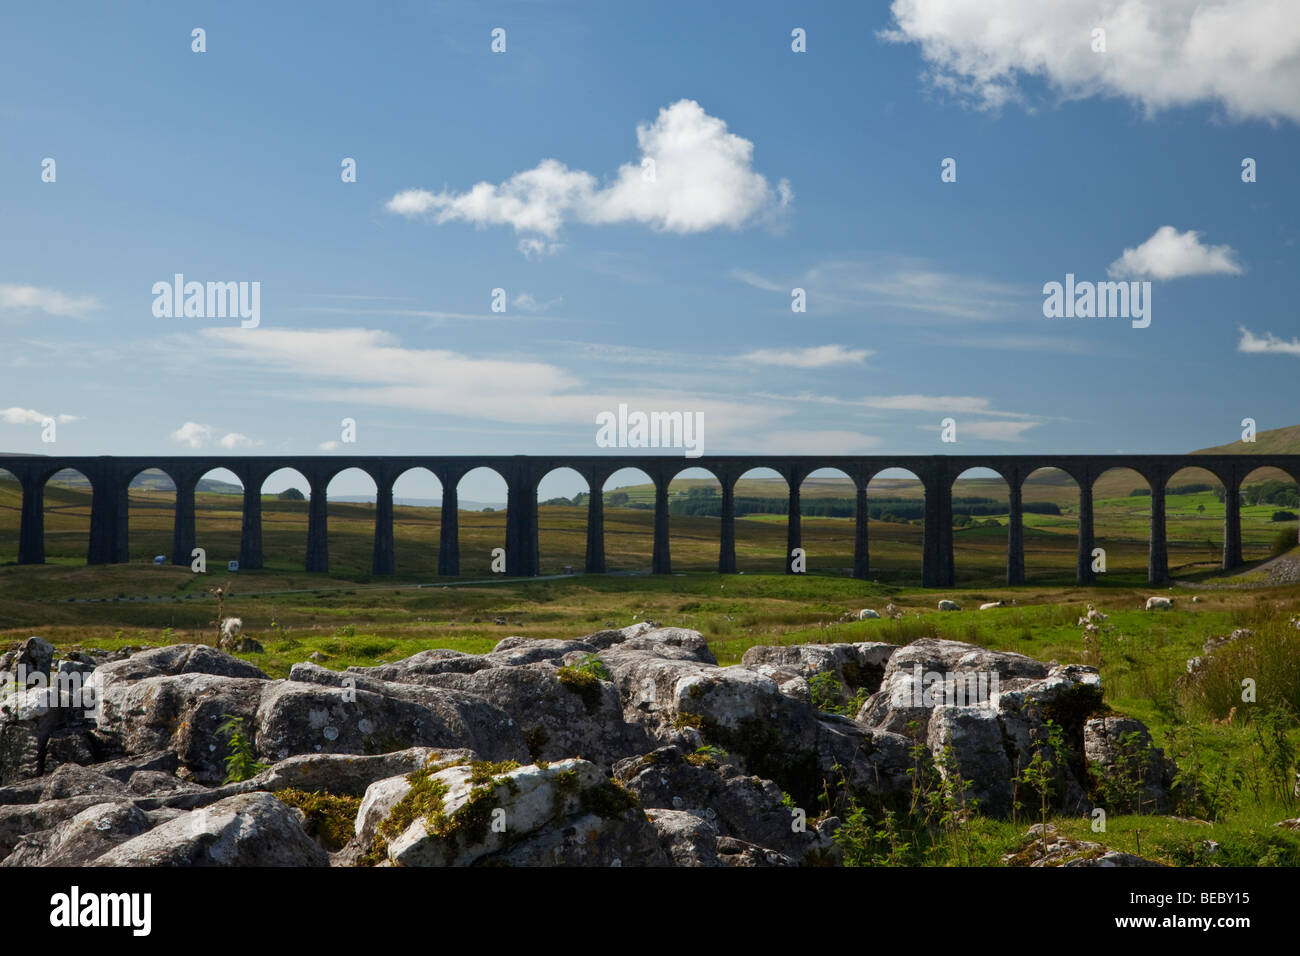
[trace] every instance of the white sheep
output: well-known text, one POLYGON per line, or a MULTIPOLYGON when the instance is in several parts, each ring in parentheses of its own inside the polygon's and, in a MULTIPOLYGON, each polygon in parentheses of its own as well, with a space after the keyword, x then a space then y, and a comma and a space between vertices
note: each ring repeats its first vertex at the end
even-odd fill
POLYGON ((1167 610, 1172 608, 1173 604, 1173 598, 1158 596, 1153 596, 1147 599, 1145 610, 1167 610))
POLYGON ((960 611, 961 607, 956 602, 946 599, 938 601, 938 611, 960 611))
POLYGON ((984 603, 980 605, 980 611, 998 608, 1006 606, 1005 601, 1001 600, 994 602, 984 603))
POLYGON ((226 617, 221 624, 221 634, 223 641, 232 641, 236 639, 241 635, 242 629, 242 619, 237 617, 226 617))
POLYGON ((861 609, 858 614, 858 619, 861 620, 876 619, 880 618, 880 614, 876 611, 872 609, 861 609))

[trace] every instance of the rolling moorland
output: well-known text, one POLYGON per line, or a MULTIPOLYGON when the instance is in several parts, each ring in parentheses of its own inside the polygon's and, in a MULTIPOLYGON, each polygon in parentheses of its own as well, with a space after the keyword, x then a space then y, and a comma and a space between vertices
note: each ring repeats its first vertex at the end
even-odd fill
MULTIPOLYGON (((438 508, 395 508, 397 575, 379 580, 369 575, 373 505, 330 502, 330 575, 304 574, 307 502, 264 498, 265 571, 227 574, 224 561, 238 554, 241 496, 204 489, 197 496, 197 540, 208 550, 209 574, 151 562, 171 549, 171 492, 157 488, 131 491, 129 565, 85 567, 90 497, 85 487, 53 484, 46 489, 47 566, 19 567, 15 562, 20 496, 14 481, 0 481, 0 646, 9 647, 36 633, 61 647, 122 648, 181 642, 216 643, 214 587, 231 582, 224 613, 239 616, 263 650, 239 655, 276 677, 314 654, 331 669, 396 660, 434 646, 485 654, 503 637, 568 638, 645 619, 700 631, 721 664, 734 664, 753 645, 875 641, 902 644, 924 637, 944 637, 1036 658, 1098 666, 1108 707, 1146 722, 1156 744, 1178 763, 1181 784, 1172 813, 1112 815, 1104 838, 1091 832, 1087 818, 1052 818, 1061 833, 1171 864, 1300 865, 1300 837, 1273 824, 1298 815, 1294 790, 1300 706, 1300 631, 1287 622, 1300 611, 1300 588, 1275 569, 1297 559, 1295 508, 1272 501, 1242 508, 1246 569, 1226 576, 1220 569, 1223 507, 1209 476, 1188 469, 1170 481, 1168 536, 1173 589, 1154 592, 1145 583, 1148 509, 1140 476, 1111 471, 1096 488, 1096 543, 1107 551, 1107 572, 1095 588, 1074 585, 1076 491, 1069 479, 1045 473, 1026 486, 1025 502, 1056 504, 1060 514, 1026 513, 1026 586, 1005 587, 1005 514, 987 507, 954 529, 957 587, 942 593, 920 589, 921 526, 903 519, 871 521, 872 581, 851 579, 853 518, 812 516, 817 499, 849 498, 843 480, 811 478, 804 485, 803 542, 810 558, 807 576, 784 575, 785 517, 754 513, 737 519, 737 576, 717 576, 718 519, 677 513, 671 521, 672 576, 649 576, 653 520, 644 486, 607 491, 606 545, 610 575, 514 580, 489 574, 490 552, 504 542, 504 512, 461 511, 461 578, 437 579, 438 508), (1257 636, 1220 656, 1223 672, 1194 690, 1180 679, 1207 640, 1249 627, 1257 636), (1089 644, 1076 621, 1090 602, 1109 615, 1108 628, 1089 644), (1244 706, 1234 697, 1237 672, 1259 676, 1259 703, 1244 706), (897 620, 856 620, 857 609, 892 603, 905 613, 897 620), (1140 609, 1152 592, 1174 595, 1175 609, 1157 614, 1140 609), (934 610, 939 598, 952 598, 966 610, 941 614, 934 610), (981 613, 979 603, 1001 599, 1016 605, 981 613)), ((995 863, 1021 846, 1024 824, 976 817, 959 827, 889 835, 877 819, 849 814, 844 834, 849 863, 995 863)), ((583 567, 586 508, 580 501, 540 507, 540 546, 544 576, 583 567)), ((782 501, 786 491, 780 479, 743 479, 736 497, 782 501)), ((963 479, 956 496, 1006 502, 1002 481, 963 479)), ((876 481, 871 498, 920 501, 916 482, 876 481)), ((1260 435, 1259 451, 1291 449, 1294 428, 1260 435)), ((685 502, 709 481, 674 482, 672 501, 685 502)), ((1276 478, 1260 472, 1245 493, 1276 478)))

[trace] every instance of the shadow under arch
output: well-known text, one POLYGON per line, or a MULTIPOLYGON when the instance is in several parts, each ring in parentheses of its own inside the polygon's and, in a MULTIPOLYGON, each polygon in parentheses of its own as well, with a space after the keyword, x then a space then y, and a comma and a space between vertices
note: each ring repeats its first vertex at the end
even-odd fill
POLYGON ((1135 586, 1146 584, 1149 575, 1152 509, 1152 482, 1134 468, 1115 466, 1099 472, 1092 482, 1093 529, 1092 541, 1093 573, 1109 580, 1135 586))
POLYGON ((9 564, 17 562, 20 546, 23 489, 20 478, 0 466, 0 537, 5 542, 0 547, 0 564, 9 564), (12 540, 12 549, 8 544, 12 540))
POLYGON ((1165 481, 1165 542, 1170 577, 1201 577, 1223 570, 1226 501, 1226 489, 1216 474, 1197 467, 1187 465, 1172 472, 1165 481))
POLYGON ((924 575, 924 530, 926 489, 920 476, 906 468, 890 468, 871 476, 867 486, 868 515, 871 545, 871 576, 874 580, 889 583, 910 582, 924 575))
MULTIPOLYGON (((1078 480, 1068 472, 1052 466, 1041 466, 1028 473, 1022 481, 1022 547, 1024 578, 1026 583, 1065 585, 1078 582, 1080 488, 1078 480)), ((1086 558, 1090 566, 1093 559, 1090 553, 1086 558)))
POLYGON ((591 492, 587 479, 571 466, 557 466, 544 473, 537 483, 537 506, 538 574, 569 573, 578 568, 585 569, 588 541, 589 499, 591 492), (544 568, 541 563, 544 559, 547 563, 544 568))
POLYGON ((396 573, 402 576, 433 576, 439 573, 439 556, 441 547, 444 487, 441 479, 427 466, 416 465, 405 469, 396 476, 392 484, 392 568, 374 567, 375 573, 396 573))
POLYGON ((1007 526, 1000 518, 1005 515, 1010 522, 1010 484, 1001 474, 988 468, 973 467, 964 470, 954 478, 952 504, 954 583, 964 585, 1010 581, 1011 563, 1007 526))
POLYGON ((1276 467, 1260 466, 1243 475, 1239 500, 1239 536, 1240 553, 1235 556, 1235 561, 1225 552, 1225 569, 1240 563, 1251 563, 1283 554, 1296 547, 1300 540, 1300 496, 1297 480, 1298 476, 1276 467))
POLYGON ((93 487, 89 478, 78 469, 65 468, 48 475, 42 486, 45 564, 74 565, 91 562, 91 519, 93 504, 93 487))
POLYGON ((855 561, 854 538, 857 515, 857 489, 851 475, 838 467, 822 467, 809 472, 799 484, 801 546, 804 550, 805 567, 810 573, 815 568, 828 573, 853 573, 855 561))
POLYGON ((159 555, 166 564, 173 549, 176 511, 178 498, 174 475, 161 468, 149 466, 138 469, 126 478, 126 520, 119 525, 119 534, 126 536, 119 546, 125 548, 128 562, 152 563, 159 555))
POLYGON ((669 465, 667 485, 667 558, 670 570, 708 572, 719 570, 721 561, 722 535, 722 481, 710 468, 683 463, 675 472, 669 465))
POLYGON ((506 573, 507 519, 509 504, 509 487, 506 479, 498 470, 486 465, 481 465, 464 472, 457 481, 457 524, 460 573, 486 576, 496 573, 506 573), (470 498, 465 497, 466 479, 469 479, 470 498))
MULTIPOLYGON (((239 558, 241 549, 244 488, 244 482, 237 474, 223 467, 213 467, 199 474, 195 480, 193 515, 193 540, 189 542, 191 548, 203 547, 206 558, 213 567, 223 565, 239 558)), ((193 558, 192 553, 173 553, 172 563, 190 565, 193 558)), ((178 538, 173 534, 173 550, 178 538)))
POLYGON ((783 573, 790 570, 791 556, 788 552, 789 507, 790 495, 789 483, 779 471, 767 466, 754 466, 737 475, 734 486, 735 528, 735 567, 738 572, 761 573, 783 573))
POLYGON ((326 540, 330 572, 366 576, 373 571, 375 531, 378 519, 376 504, 378 484, 367 470, 355 466, 343 468, 331 475, 325 487, 326 503, 326 540), (365 490, 368 484, 369 495, 365 490))
POLYGON ((622 467, 611 473, 602 484, 599 492, 602 496, 604 515, 604 550, 607 569, 611 571, 644 573, 653 569, 654 518, 654 481, 648 473, 638 467, 622 467))
POLYGON ((261 502, 261 536, 264 567, 269 570, 292 571, 311 569, 309 551, 309 516, 311 485, 309 478, 297 468, 284 466, 266 475, 258 489, 261 502), (300 565, 294 555, 304 555, 300 565))

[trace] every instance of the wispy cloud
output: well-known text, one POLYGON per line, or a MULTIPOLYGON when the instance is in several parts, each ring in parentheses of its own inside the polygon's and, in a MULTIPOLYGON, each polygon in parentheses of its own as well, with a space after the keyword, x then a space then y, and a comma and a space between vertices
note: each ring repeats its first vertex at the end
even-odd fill
POLYGON ((540 302, 530 293, 523 292, 515 296, 511 303, 514 308, 530 313, 542 313, 563 302, 563 296, 540 302))
POLYGON ((1256 335, 1246 328, 1238 326, 1241 336, 1238 345, 1238 352, 1250 354, 1282 354, 1300 357, 1300 339, 1294 338, 1287 340, 1278 337, 1270 332, 1265 332, 1261 337, 1256 335))
POLYGON ((10 407, 0 411, 0 419, 9 424, 27 424, 42 425, 48 420, 53 420, 59 423, 66 423, 79 420, 79 416, 62 413, 51 415, 34 410, 17 407, 10 407))
MULTIPOLYGON (((958 420, 956 430, 958 442, 971 438, 979 440, 1015 442, 1025 442, 1024 433, 1028 430, 1044 423, 1039 421, 978 420, 968 421, 958 420)), ((917 426, 923 430, 938 431, 941 426, 931 424, 917 426)))
POLYGON ((11 311, 38 311, 56 317, 85 318, 92 312, 102 307, 95 297, 87 295, 73 295, 53 289, 18 284, 0 283, 0 310, 11 311))
POLYGON ((1004 319, 1017 313, 1033 314, 1026 306, 1030 290, 976 276, 945 272, 922 260, 896 258, 888 260, 833 260, 814 266, 803 273, 784 280, 774 279, 749 270, 733 269, 730 276, 755 288, 788 296, 794 288, 803 288, 807 295, 808 315, 871 310, 874 317, 889 318, 891 313, 927 313, 941 320, 965 319, 976 320, 1004 319))
POLYGON ((805 369, 818 369, 832 366, 861 364, 869 357, 876 353, 872 350, 854 349, 841 345, 832 344, 828 345, 790 349, 762 349, 749 352, 739 356, 740 361, 754 364, 805 369))
POLYGON ((624 403, 640 409, 698 411, 705 413, 711 438, 747 434, 790 411, 694 390, 625 384, 601 390, 591 388, 582 377, 551 363, 536 360, 473 356, 448 350, 408 348, 392 333, 369 329, 259 329, 255 337, 238 328, 214 327, 195 332, 196 347, 209 363, 219 361, 241 368, 274 369, 285 390, 300 399, 401 408, 453 418, 516 424, 570 426, 595 431, 595 415, 624 403))

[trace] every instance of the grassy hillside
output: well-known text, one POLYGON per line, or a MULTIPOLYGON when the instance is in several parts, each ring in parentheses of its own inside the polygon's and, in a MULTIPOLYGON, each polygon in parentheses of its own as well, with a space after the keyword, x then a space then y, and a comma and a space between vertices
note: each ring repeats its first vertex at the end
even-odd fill
POLYGON ((1229 443, 1199 450, 1193 454, 1300 454, 1300 424, 1256 432, 1254 443, 1246 443, 1239 440, 1229 443))

